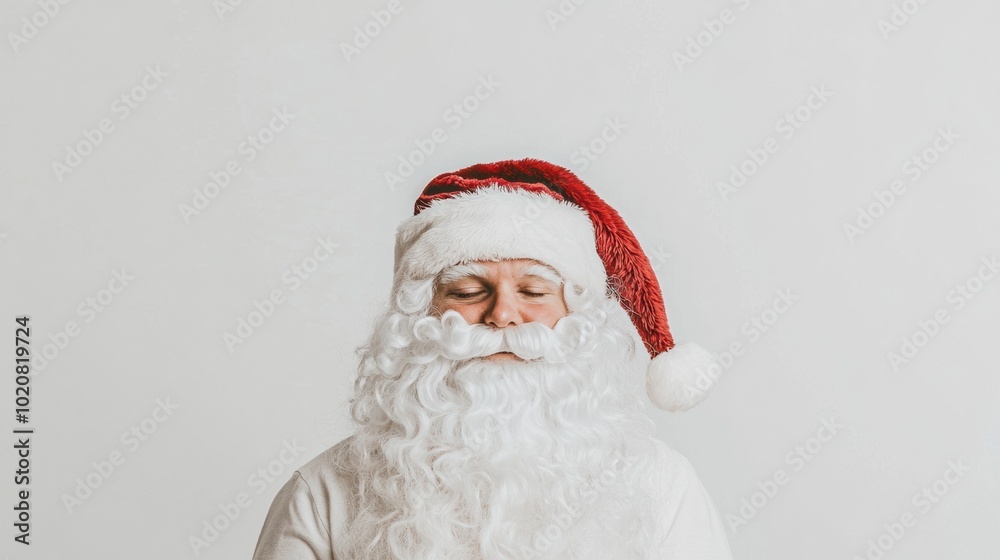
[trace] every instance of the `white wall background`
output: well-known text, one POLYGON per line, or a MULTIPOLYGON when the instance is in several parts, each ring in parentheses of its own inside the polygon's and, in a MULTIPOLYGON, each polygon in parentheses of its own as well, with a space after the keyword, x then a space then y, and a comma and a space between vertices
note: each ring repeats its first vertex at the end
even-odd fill
MULTIPOLYGON (((33 353, 52 357, 32 375, 31 547, 13 542, 14 437, 1 445, 5 538, 0 553, 11 558, 249 558, 270 500, 292 470, 351 432, 346 405, 355 369, 354 354, 390 289, 393 231, 430 177, 477 162, 534 156, 572 168, 627 219, 656 265, 674 334, 722 354, 735 342, 743 346, 707 402, 680 416, 652 410, 664 440, 690 458, 726 519, 736 559, 995 559, 1000 429, 997 347, 1000 278, 981 265, 1000 252, 998 20, 1000 5, 989 1, 690 2, 400 2, 398 12, 361 52, 346 58, 342 47, 388 2, 244 2, 225 12, 209 1, 68 3, 17 0, 2 7, 0 286, 6 361, 14 364, 14 317, 30 314, 33 353), (222 338, 276 288, 288 298, 232 353, 222 338), (390 188, 384 176, 438 127, 446 138, 405 181, 390 188), (723 197, 718 186, 770 137, 776 150, 743 186, 723 197), (199 214, 184 217, 180 209, 233 159, 241 169, 199 214), (295 116, 251 162, 238 148, 282 108, 295 116), (196 553, 189 541, 242 493, 250 499, 238 517, 196 553), (282 275, 311 254, 319 237, 338 247, 295 291, 282 275), (500 84, 456 130, 444 112, 490 77, 500 84), (923 347, 896 369, 888 356, 913 337, 923 347), (122 268, 135 278, 109 304, 104 290, 122 268), (103 118, 114 128, 89 150, 83 130, 98 129, 103 118), (877 216, 852 238, 844 231, 869 206, 877 216), (904 190, 886 209, 874 196, 897 181, 904 190), (783 313, 769 311, 780 289, 798 298, 783 313), (597 142, 608 120, 626 126, 612 143, 597 142), (151 419, 159 398, 179 407, 160 423, 151 419), (914 333, 937 312, 948 321, 928 336, 914 333), (780 119, 798 110, 805 119, 789 138, 780 119), (844 426, 825 443, 815 439, 825 419, 844 426), (94 469, 117 451, 123 459, 105 479, 94 469), (929 150, 941 129, 957 134, 944 151, 929 150), (676 59, 699 35, 704 46, 688 63, 676 59), (289 464, 275 463, 286 444, 302 448, 289 464), (774 322, 763 335, 743 325, 759 317, 774 322), (69 168, 66 151, 81 144, 86 156, 69 168), (574 151, 590 143, 604 152, 591 161, 574 151), (814 87, 833 94, 804 110, 814 87), (914 156, 934 159, 916 180, 914 156), (761 489, 777 475, 784 482, 768 497, 761 489), (267 482, 254 473, 269 466, 278 474, 267 482), (143 98, 125 112, 121 94, 143 98), (121 439, 134 426, 155 433, 121 439), (956 478, 948 462, 969 467, 956 478), (952 291, 967 284, 971 299, 952 291)), ((15 430, 13 374, 4 385, 6 426, 15 430)))

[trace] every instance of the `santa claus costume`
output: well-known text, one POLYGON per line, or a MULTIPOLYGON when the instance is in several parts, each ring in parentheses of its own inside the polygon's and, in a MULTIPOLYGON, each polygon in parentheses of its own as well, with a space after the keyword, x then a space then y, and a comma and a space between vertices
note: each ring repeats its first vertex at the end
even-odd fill
POLYGON ((570 171, 543 161, 528 159, 476 165, 433 178, 416 201, 413 215, 396 232, 394 277, 390 302, 361 353, 351 412, 359 430, 297 470, 274 498, 257 544, 254 560, 610 558, 623 559, 732 560, 719 513, 688 460, 658 439, 643 398, 668 411, 687 410, 705 398, 712 385, 713 356, 695 344, 674 345, 657 279, 640 245, 621 217, 570 171), (533 322, 497 330, 466 323, 454 310, 439 314, 430 305, 442 271, 462 263, 526 258, 551 267, 559 276, 568 313, 551 329, 533 322), (521 361, 496 363, 479 359, 502 348, 521 356, 521 361))

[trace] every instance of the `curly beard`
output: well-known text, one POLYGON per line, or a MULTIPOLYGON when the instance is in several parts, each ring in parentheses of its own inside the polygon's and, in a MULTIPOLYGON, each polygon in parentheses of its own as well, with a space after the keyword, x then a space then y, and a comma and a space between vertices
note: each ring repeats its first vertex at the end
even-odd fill
POLYGON ((392 312, 382 317, 368 346, 364 348, 351 412, 360 429, 334 460, 357 484, 357 499, 349 513, 346 551, 351 559, 404 559, 646 558, 655 526, 654 506, 640 484, 648 476, 653 454, 649 441, 655 425, 644 413, 644 370, 636 344, 623 322, 629 320, 617 302, 606 298, 562 318, 552 330, 535 322, 496 330, 480 325, 469 325, 453 310, 440 317, 392 312), (523 359, 493 362, 479 358, 507 349, 523 359))

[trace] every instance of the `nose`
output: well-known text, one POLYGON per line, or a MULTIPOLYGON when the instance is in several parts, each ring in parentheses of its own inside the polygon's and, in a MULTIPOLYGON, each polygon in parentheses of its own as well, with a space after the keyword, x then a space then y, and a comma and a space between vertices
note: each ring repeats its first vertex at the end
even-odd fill
POLYGON ((517 302, 514 295, 505 290, 497 290, 493 295, 485 316, 483 322, 488 325, 498 328, 503 328, 512 325, 519 325, 522 321, 521 313, 517 302))

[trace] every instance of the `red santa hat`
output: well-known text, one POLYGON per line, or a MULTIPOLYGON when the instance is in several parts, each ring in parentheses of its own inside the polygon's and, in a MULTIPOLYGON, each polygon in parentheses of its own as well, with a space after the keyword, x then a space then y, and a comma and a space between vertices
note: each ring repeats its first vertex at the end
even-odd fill
POLYGON ((647 373, 647 394, 657 407, 675 412, 689 409, 703 401, 715 381, 708 368, 715 360, 709 352, 694 343, 675 345, 669 327, 659 284, 648 259, 637 240, 620 215, 569 170, 534 158, 475 165, 436 177, 425 188, 414 205, 414 216, 403 222, 396 232, 394 294, 404 282, 425 282, 449 266, 468 261, 530 258, 549 264, 564 277, 601 298, 616 294, 651 357, 647 373))

